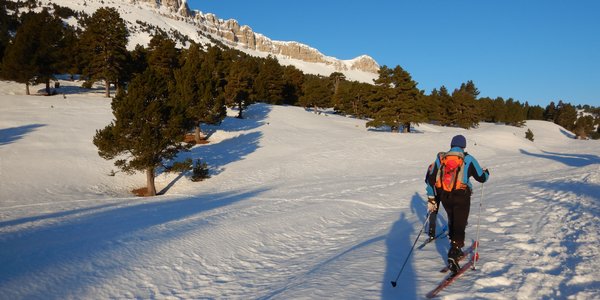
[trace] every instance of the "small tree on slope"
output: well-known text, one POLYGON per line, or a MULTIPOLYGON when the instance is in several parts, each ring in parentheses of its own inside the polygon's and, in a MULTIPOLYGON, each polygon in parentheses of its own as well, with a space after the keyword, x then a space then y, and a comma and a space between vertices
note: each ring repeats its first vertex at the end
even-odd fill
POLYGON ((161 166, 163 161, 174 158, 181 150, 187 150, 188 146, 181 143, 185 132, 185 125, 184 110, 181 104, 175 101, 170 97, 165 79, 153 69, 149 69, 133 79, 127 92, 119 92, 112 102, 112 107, 115 120, 105 128, 97 131, 93 142, 98 147, 100 156, 108 160, 117 158, 115 165, 127 173, 133 173, 137 171, 145 171, 147 179, 147 196, 156 196, 156 190, 154 182, 156 168, 161 166))

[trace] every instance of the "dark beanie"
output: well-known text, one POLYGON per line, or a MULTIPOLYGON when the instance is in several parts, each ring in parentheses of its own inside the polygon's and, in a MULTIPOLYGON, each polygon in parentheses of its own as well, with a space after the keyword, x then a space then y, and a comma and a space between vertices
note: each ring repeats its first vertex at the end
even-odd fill
POLYGON ((453 137, 451 143, 451 147, 455 147, 466 148, 466 138, 462 135, 457 135, 453 137))

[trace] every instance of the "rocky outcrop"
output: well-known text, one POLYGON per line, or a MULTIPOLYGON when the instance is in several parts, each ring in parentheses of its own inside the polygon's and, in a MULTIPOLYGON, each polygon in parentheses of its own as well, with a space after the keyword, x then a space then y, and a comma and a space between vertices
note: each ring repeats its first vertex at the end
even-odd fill
POLYGON ((148 4, 152 7, 158 9, 164 9, 173 13, 178 14, 185 18, 192 17, 192 13, 187 5, 187 0, 130 0, 131 3, 144 3, 148 4))
POLYGON ((274 41, 263 35, 254 32, 249 26, 241 25, 234 19, 225 20, 219 19, 216 15, 209 13, 204 13, 197 11, 191 11, 187 5, 186 0, 130 0, 135 3, 141 2, 150 4, 151 6, 160 10, 166 10, 175 13, 196 24, 202 32, 220 40, 230 46, 282 56, 288 58, 314 63, 321 63, 333 66, 338 71, 358 70, 376 74, 380 67, 375 60, 367 55, 363 55, 351 60, 341 60, 324 55, 316 49, 301 43, 293 42, 274 41))
POLYGON ((374 59, 366 55, 361 56, 351 60, 341 60, 331 57, 326 56, 314 48, 297 42, 290 42, 274 41, 261 34, 254 33, 252 29, 248 26, 241 26, 237 21, 232 19, 226 20, 219 19, 214 14, 195 12, 194 21, 198 24, 202 31, 219 38, 231 46, 240 46, 248 49, 287 57, 313 63, 322 63, 334 66, 336 70, 342 71, 353 70, 358 70, 373 73, 377 73, 379 66, 374 59))

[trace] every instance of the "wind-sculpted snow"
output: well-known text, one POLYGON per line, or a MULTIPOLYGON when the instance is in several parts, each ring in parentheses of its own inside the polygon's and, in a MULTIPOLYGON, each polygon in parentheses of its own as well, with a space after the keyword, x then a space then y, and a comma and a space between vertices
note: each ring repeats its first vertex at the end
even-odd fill
MULTIPOLYGON (((439 151, 447 150, 451 137, 460 132, 468 139, 467 151, 491 170, 491 180, 483 186, 475 183, 467 239, 474 239, 480 217, 481 255, 476 271, 467 273, 439 295, 447 299, 600 299, 600 283, 596 275, 600 265, 599 240, 600 142, 570 139, 556 124, 529 120, 524 128, 481 123, 478 129, 466 130, 423 124, 412 135, 366 130, 365 121, 331 114, 316 114, 297 107, 256 104, 244 112, 245 119, 229 117, 219 126, 204 126, 209 142, 179 156, 208 162, 212 178, 201 182, 191 182, 189 174, 159 173, 156 186, 166 194, 152 198, 136 198, 128 192, 145 184, 145 174, 129 176, 98 156, 91 137, 112 120, 110 101, 94 90, 81 90, 79 82, 60 81, 70 94, 52 97, 22 96, 22 85, 0 81, 0 299, 330 299, 420 299, 440 281, 449 241, 445 238, 414 252, 394 289, 389 282, 395 278, 426 218, 426 202, 423 179, 427 167, 439 151), (535 135, 535 143, 524 138, 528 127, 535 135)), ((443 209, 438 217, 438 228, 447 223, 443 209)))

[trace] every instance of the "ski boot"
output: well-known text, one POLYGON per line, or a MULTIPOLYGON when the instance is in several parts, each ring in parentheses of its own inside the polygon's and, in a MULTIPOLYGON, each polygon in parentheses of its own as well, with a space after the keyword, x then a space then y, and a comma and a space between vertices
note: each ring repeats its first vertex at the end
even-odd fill
POLYGON ((448 259, 447 261, 449 270, 453 273, 457 273, 460 268, 459 261, 464 255, 464 254, 460 248, 456 244, 452 243, 450 249, 448 253, 448 259))

